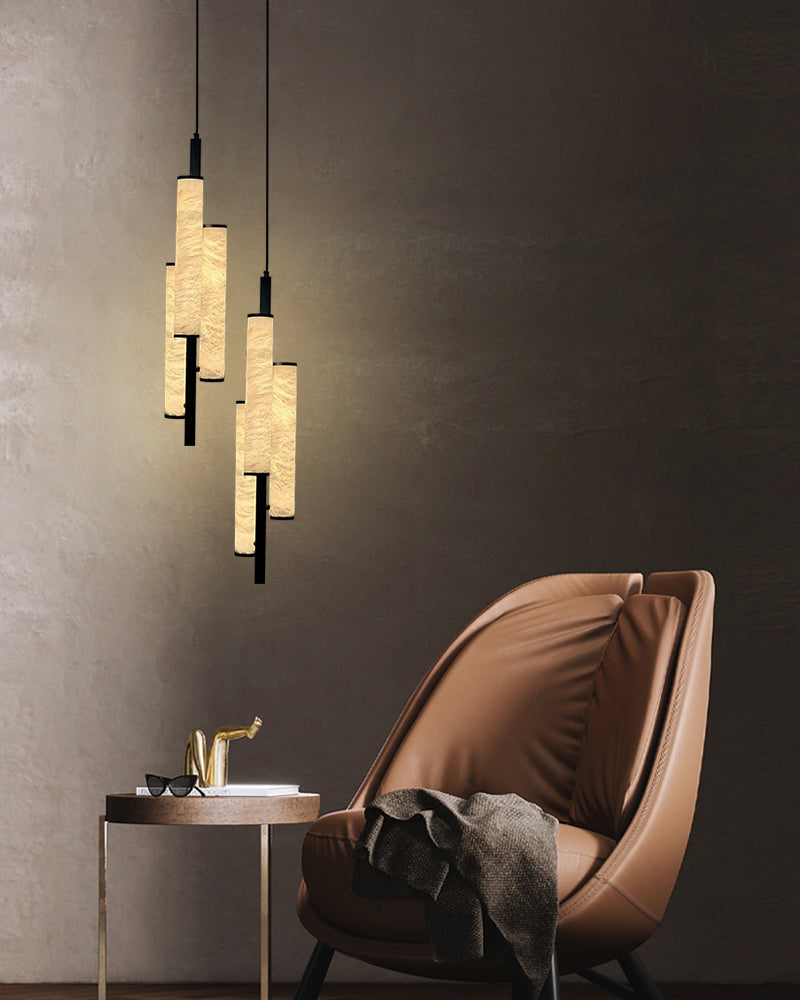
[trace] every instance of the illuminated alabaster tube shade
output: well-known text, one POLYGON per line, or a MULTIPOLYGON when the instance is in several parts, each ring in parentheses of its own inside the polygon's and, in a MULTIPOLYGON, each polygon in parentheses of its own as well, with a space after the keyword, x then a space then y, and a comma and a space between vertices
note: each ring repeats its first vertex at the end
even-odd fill
POLYGON ((235 486, 235 554, 244 556, 254 555, 255 549, 256 477, 244 475, 245 403, 236 403, 236 463, 235 486))
POLYGON ((174 317, 175 295, 174 287, 175 265, 170 263, 166 265, 166 326, 165 349, 165 416, 183 418, 185 414, 185 386, 186 340, 174 337, 174 317))
POLYGON ((273 369, 273 317, 263 315, 249 315, 247 334, 246 386, 244 465, 244 472, 248 474, 270 473, 273 369))
POLYGON ((203 240, 203 179, 194 177, 182 177, 178 179, 177 198, 175 280, 175 337, 199 336, 201 332, 203 240))
POLYGON ((273 369, 272 430, 272 462, 269 497, 271 518, 294 518, 295 502, 296 411, 297 407, 297 366, 292 364, 277 364, 273 369))
POLYGON ((202 244, 202 279, 201 318, 198 367, 201 380, 220 380, 224 379, 225 351, 226 286, 227 228, 223 226, 204 226, 202 244))

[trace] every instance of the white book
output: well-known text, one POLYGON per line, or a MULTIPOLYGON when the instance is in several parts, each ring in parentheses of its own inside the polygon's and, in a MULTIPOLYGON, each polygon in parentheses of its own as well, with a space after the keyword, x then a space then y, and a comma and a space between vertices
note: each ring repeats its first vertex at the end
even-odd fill
MULTIPOLYGON (((292 784, 228 784, 223 786, 204 787, 203 791, 206 797, 229 796, 257 796, 261 797, 298 794, 300 785, 292 784)), ((145 786, 136 788, 136 795, 150 795, 149 789, 145 786)), ((193 797, 201 797, 196 788, 189 794, 193 797)), ((163 794, 168 795, 173 794, 167 789, 163 794)))

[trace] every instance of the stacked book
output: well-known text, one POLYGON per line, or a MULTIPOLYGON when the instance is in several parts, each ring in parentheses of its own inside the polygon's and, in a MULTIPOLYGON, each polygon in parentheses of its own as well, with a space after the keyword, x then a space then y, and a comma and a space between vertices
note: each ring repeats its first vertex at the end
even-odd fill
MULTIPOLYGON (((202 789, 206 797, 225 796, 277 796, 299 794, 299 786, 294 784, 227 784, 222 786, 209 786, 202 789)), ((145 786, 136 788, 136 795, 150 795, 149 789, 145 786)), ((200 797, 200 794, 196 788, 189 793, 194 797, 200 797)), ((170 789, 166 789, 163 795, 171 795, 170 789)))

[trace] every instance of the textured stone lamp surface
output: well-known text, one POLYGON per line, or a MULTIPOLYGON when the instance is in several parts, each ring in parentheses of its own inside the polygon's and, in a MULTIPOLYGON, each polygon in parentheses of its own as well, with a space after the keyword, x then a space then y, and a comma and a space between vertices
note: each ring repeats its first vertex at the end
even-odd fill
POLYGON ((271 462, 271 428, 273 381, 273 317, 264 315, 252 315, 248 317, 247 334, 246 389, 244 461, 244 471, 248 474, 269 473, 271 462))
POLYGON ((175 283, 175 306, 174 335, 178 337, 200 336, 201 330, 203 251, 203 179, 193 177, 182 177, 178 179, 177 192, 175 283))
POLYGON ((227 253, 227 227, 214 225, 202 227, 202 286, 200 336, 198 360, 199 375, 202 380, 223 380, 225 370, 226 273, 227 253))
POLYGON ((297 405, 297 367, 293 364, 278 364, 273 367, 272 446, 272 466, 270 478, 270 516, 274 518, 289 518, 294 516, 295 504, 296 411, 297 405))
POLYGON ((252 556, 255 552, 256 481, 253 476, 245 476, 244 470, 245 403, 236 403, 236 458, 235 481, 235 553, 242 556, 252 556))
POLYGON ((169 262, 165 267, 166 279, 166 320, 165 343, 165 415, 169 417, 184 417, 185 407, 185 384, 186 342, 184 338, 175 338, 174 333, 175 279, 175 265, 169 262))

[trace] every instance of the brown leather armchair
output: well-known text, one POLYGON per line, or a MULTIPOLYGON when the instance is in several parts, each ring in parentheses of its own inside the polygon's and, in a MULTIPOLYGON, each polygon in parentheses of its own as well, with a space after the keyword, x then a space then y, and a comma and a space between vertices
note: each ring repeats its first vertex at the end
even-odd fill
POLYGON ((296 1000, 316 1000, 334 950, 382 967, 430 977, 468 981, 512 981, 514 1000, 533 995, 529 984, 514 980, 519 971, 485 960, 459 964, 434 963, 419 900, 358 899, 348 891, 353 870, 353 849, 363 825, 365 805, 378 794, 402 787, 427 787, 466 797, 479 790, 498 794, 514 792, 557 816, 559 913, 552 969, 541 997, 559 1000, 558 974, 573 971, 619 995, 644 1000, 659 1000, 660 994, 634 952, 659 925, 679 871, 691 827, 702 758, 709 686, 714 584, 707 571, 653 573, 644 584, 641 574, 572 574, 534 580, 501 597, 468 625, 420 682, 347 810, 320 817, 305 837, 298 911, 302 924, 319 940, 296 994, 296 1000), (630 985, 624 986, 592 969, 611 960, 618 960, 630 985))

